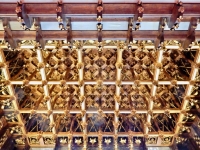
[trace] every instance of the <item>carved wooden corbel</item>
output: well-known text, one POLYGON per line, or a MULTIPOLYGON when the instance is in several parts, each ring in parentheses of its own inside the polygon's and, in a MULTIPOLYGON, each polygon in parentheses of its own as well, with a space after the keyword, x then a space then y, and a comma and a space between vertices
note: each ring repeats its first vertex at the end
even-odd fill
POLYGON ((22 28, 25 30, 31 30, 28 28, 31 28, 32 23, 30 21, 30 19, 29 19, 25 9, 25 6, 22 2, 22 1, 18 2, 17 1, 17 5, 15 11, 17 14, 17 19, 21 24, 22 28))
POLYGON ((63 5, 62 0, 61 0, 57 2, 57 9, 56 7, 57 18, 56 18, 59 24, 59 27, 61 30, 65 30, 65 24, 64 26, 65 21, 65 17, 63 17, 63 5))
POLYGON ((98 0, 97 9, 97 21, 100 22, 102 21, 102 16, 103 8, 103 4, 102 0, 98 0))
POLYGON ((135 30, 139 30, 140 26, 140 22, 141 22, 143 17, 144 7, 143 8, 142 3, 140 0, 138 3, 137 12, 134 17, 134 19, 135 27, 134 25, 135 30))
POLYGON ((180 0, 179 3, 178 1, 175 5, 174 3, 174 7, 172 11, 172 14, 168 22, 168 27, 172 30, 174 30, 178 28, 179 26, 179 24, 183 18, 184 9, 183 4, 180 0))

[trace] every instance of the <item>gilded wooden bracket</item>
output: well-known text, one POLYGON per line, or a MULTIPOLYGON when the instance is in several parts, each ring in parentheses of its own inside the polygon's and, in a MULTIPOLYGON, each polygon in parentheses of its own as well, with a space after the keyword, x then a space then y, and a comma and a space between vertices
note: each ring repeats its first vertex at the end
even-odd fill
POLYGON ((134 19, 135 27, 134 25, 135 30, 139 30, 140 26, 140 22, 141 22, 143 17, 144 7, 143 8, 142 3, 140 0, 138 3, 137 12, 134 17, 134 19))
POLYGON ((100 22, 102 21, 102 16, 103 8, 103 4, 102 0, 98 0, 97 9, 97 21, 100 22))
POLYGON ((178 28, 179 26, 179 24, 183 18, 183 14, 185 9, 184 10, 183 3, 181 1, 177 2, 175 5, 174 3, 174 7, 172 11, 172 14, 168 22, 168 27, 172 30, 174 30, 178 28))
POLYGON ((15 11, 17 14, 17 19, 21 24, 22 28, 25 30, 31 30, 28 28, 31 28, 32 23, 30 21, 30 19, 29 19, 25 9, 25 5, 23 4, 21 0, 19 1, 21 2, 17 2, 17 5, 15 11))

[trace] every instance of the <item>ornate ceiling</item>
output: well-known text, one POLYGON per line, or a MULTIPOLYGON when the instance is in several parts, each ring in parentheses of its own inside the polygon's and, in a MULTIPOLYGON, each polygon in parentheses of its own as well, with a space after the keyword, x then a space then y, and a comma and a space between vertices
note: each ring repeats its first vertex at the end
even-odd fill
MULTIPOLYGON (((126 40, 121 40, 122 35, 110 35, 112 31, 108 31, 106 36, 103 30, 102 13, 104 9, 101 3, 97 3, 97 30, 94 35, 97 38, 86 38, 81 38, 75 35, 76 31, 72 31, 70 18, 64 17, 63 4, 59 2, 55 10, 60 31, 42 31, 40 27, 40 17, 28 17, 19 2, 16 6, 17 19, 23 28, 19 31, 12 31, 8 24, 13 17, 6 17, 2 19, 3 29, 3 37, 0 43, 0 105, 1 109, 0 128, 3 132, 0 141, 1 148, 11 136, 17 148, 40 147, 46 148, 63 147, 70 149, 136 149, 159 146, 169 147, 183 140, 178 135, 187 129, 185 125, 192 124, 199 112, 200 50, 200 46, 194 30, 198 23, 198 18, 191 19, 189 28, 184 40, 176 39, 176 31, 183 18, 184 7, 181 2, 174 5, 172 16, 168 19, 160 16, 159 27, 155 38, 146 38, 147 35, 139 31, 145 9, 140 2, 137 6, 137 12, 133 18, 127 18, 128 27, 126 40), (165 38, 165 25, 171 29, 168 34, 173 32, 173 36, 165 38), (26 19, 33 18, 33 25, 26 19), (138 39, 133 36, 140 32, 138 39)), ((94 33, 88 30, 88 34, 94 33)), ((198 136, 194 137, 198 140, 198 136)))
MULTIPOLYGON (((182 50, 178 41, 166 41, 166 46, 159 49, 155 49, 153 41, 133 41, 132 47, 128 49, 127 44, 123 41, 114 41, 110 40, 102 41, 102 49, 96 48, 96 41, 88 40, 90 41, 73 41, 74 45, 72 48, 62 49, 63 41, 47 41, 47 45, 50 44, 55 46, 55 48, 37 48, 29 49, 20 47, 14 50, 6 48, 1 48, 0 58, 1 72, 1 107, 4 111, 5 116, 1 120, 5 120, 9 125, 9 132, 14 135, 16 144, 23 145, 26 141, 32 146, 40 145, 42 141, 44 145, 53 145, 58 144, 63 145, 72 144, 74 147, 79 146, 110 146, 117 142, 119 147, 125 145, 134 146, 143 143, 145 138, 146 146, 171 146, 183 123, 193 121, 195 116, 189 113, 190 110, 194 110, 198 108, 199 71, 198 67, 199 55, 199 49, 182 50)), ((34 41, 21 41, 21 47, 31 44, 34 46, 34 41)), ((4 46, 2 40, 1 47, 5 47, 4 46)), ((198 46, 198 42, 193 44, 198 46)))

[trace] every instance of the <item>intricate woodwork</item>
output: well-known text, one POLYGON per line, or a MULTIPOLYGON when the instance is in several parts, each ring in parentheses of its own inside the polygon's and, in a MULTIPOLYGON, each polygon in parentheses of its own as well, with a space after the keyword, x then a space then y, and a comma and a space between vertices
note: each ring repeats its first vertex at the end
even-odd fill
MULTIPOLYGON (((0 106, 2 110, 0 114, 0 134, 2 134, 0 141, 0 147, 5 147, 11 140, 17 148, 42 147, 62 147, 70 149, 92 149, 97 147, 101 149, 137 149, 141 148, 146 149, 151 146, 171 146, 177 141, 177 146, 186 143, 192 148, 199 148, 199 122, 198 118, 199 108, 199 67, 200 55, 198 37, 200 32, 195 30, 198 24, 198 19, 195 14, 198 14, 197 6, 179 3, 174 5, 170 4, 155 4, 156 9, 140 2, 136 4, 104 4, 99 0, 97 4, 65 4, 59 1, 55 12, 55 4, 43 4, 44 10, 40 6, 32 8, 35 4, 26 4, 18 3, 16 10, 19 20, 29 28, 27 21, 33 17, 34 22, 30 31, 12 31, 9 25, 9 20, 13 20, 10 10, 15 5, 11 4, 8 10, 9 18, 3 17, 3 24, 4 30, 0 34, 4 36, 0 42, 0 106), (128 31, 104 31, 102 22, 103 12, 105 16, 105 21, 122 21, 115 16, 111 19, 108 14, 134 14, 134 19, 126 17, 123 21, 128 22, 128 31), (160 19, 158 31, 132 31, 133 29, 138 30, 142 19, 158 13, 160 19), (61 31, 50 31, 42 30, 41 22, 45 20, 43 15, 47 14, 47 9, 49 14, 56 15, 61 31), (75 19, 83 21, 97 20, 97 31, 73 31, 73 23, 75 19), (167 31, 166 24, 173 30, 177 27, 183 15, 184 7, 189 11, 184 13, 187 21, 191 18, 190 25, 188 31, 167 31), (98 16, 91 18, 78 18, 75 14, 92 14, 98 16), (8 129, 4 135, 4 129, 8 129), (172 14, 171 17, 165 14, 172 14)), ((0 4, 0 15, 8 8, 7 4, 0 4)))
MULTIPOLYGON (((61 41, 49 40, 46 44, 44 50, 32 48, 22 48, 28 45, 35 45, 35 41, 20 41, 20 47, 13 51, 6 48, 2 50, 1 57, 4 57, 6 65, 2 65, 2 69, 7 67, 11 78, 9 81, 5 78, 2 83, 2 87, 8 87, 12 84, 19 104, 18 110, 12 111, 16 107, 9 89, 4 89, 1 93, 1 108, 4 109, 6 122, 16 124, 9 128, 11 134, 16 135, 24 135, 20 123, 19 114, 23 119, 24 124, 29 145, 56 145, 56 139, 58 139, 60 145, 70 145, 73 147, 91 147, 107 145, 109 148, 113 143, 115 148, 139 146, 143 143, 142 137, 145 137, 146 145, 156 145, 159 140, 161 146, 167 146, 172 145, 173 139, 173 135, 177 134, 176 129, 176 123, 183 124, 188 124, 194 121, 195 117, 191 112, 199 103, 195 100, 198 96, 198 84, 189 80, 191 75, 192 67, 198 55, 197 50, 188 51, 180 50, 180 43, 177 41, 164 41, 163 53, 156 51, 153 41, 134 41, 131 43, 112 41, 102 41, 102 51, 99 51, 97 41, 73 41, 73 47, 64 50, 61 46, 66 44, 61 41), (103 135, 113 135, 117 132, 116 141, 111 138, 102 139, 102 143, 94 133, 98 133, 103 135), (187 90, 187 85, 192 85, 191 94, 185 97, 187 90), (186 108, 180 109, 187 98, 189 101, 186 108), (160 69, 159 75, 155 75, 155 69, 160 69), (152 91, 152 86, 156 87, 155 95, 152 91), (123 135, 128 132, 129 138, 123 137, 123 135), (69 135, 73 133, 73 141, 69 135), (122 71, 120 75, 116 75, 120 70, 122 71), (184 116, 180 119, 178 113, 184 116), (137 138, 130 138, 137 134, 137 138), (116 109, 116 103, 120 106, 116 109), (81 138, 87 139, 87 143, 81 138), (128 141, 134 141, 133 145, 128 141), (163 59, 159 58, 162 53, 163 59), (57 138, 53 135, 56 134, 57 138)), ((26 145, 27 138, 16 137, 14 141, 20 145, 26 145)), ((196 74, 193 78, 197 78, 196 74)))

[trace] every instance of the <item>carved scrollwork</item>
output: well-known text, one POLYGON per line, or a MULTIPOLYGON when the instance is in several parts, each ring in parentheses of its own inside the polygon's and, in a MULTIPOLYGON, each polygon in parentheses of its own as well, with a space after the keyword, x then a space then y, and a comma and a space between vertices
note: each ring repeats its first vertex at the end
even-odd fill
POLYGON ((157 143, 157 139, 159 138, 155 137, 148 137, 146 140, 146 144, 156 144, 157 143))
POLYGON ((37 136, 32 136, 34 137, 29 137, 29 140, 30 144, 39 144, 39 140, 37 136))
POLYGON ((55 144, 55 139, 52 137, 43 137, 44 141, 44 144, 47 145, 55 144))
POLYGON ((160 139, 162 140, 161 143, 163 145, 167 145, 171 144, 172 140, 172 137, 168 136, 170 137, 164 137, 160 139))

